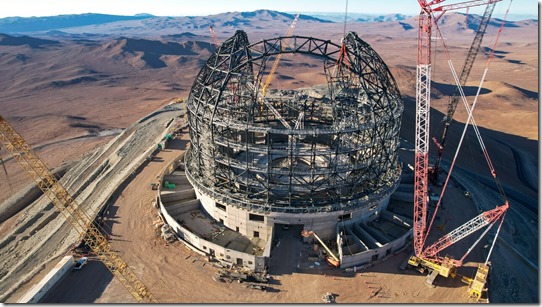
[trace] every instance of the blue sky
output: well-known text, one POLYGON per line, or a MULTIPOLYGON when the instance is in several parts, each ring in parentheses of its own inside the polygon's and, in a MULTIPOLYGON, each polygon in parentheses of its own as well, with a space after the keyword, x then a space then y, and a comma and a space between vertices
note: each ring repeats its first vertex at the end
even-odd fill
MULTIPOLYGON (((19 16, 23 17, 36 16, 49 16, 63 14, 100 13, 122 15, 133 15, 139 13, 148 13, 159 16, 183 16, 206 15, 232 11, 253 11, 259 9, 268 9, 286 12, 301 12, 305 13, 312 12, 344 12, 346 0, 197 0, 193 1, 179 0, 63 0, 4 0, 0 12, 0 17, 19 16)), ((401 13, 407 15, 415 15, 419 13, 417 1, 413 0, 348 0, 348 11, 352 13, 380 14, 401 13)), ((509 14, 538 16, 538 0, 513 0, 509 14)), ((511 0, 503 0, 497 7, 494 13, 494 17, 502 16, 511 0)), ((462 2, 466 0, 449 0, 443 3, 448 4, 462 2)), ((468 11, 472 13, 482 13, 484 8, 479 8, 468 11)))

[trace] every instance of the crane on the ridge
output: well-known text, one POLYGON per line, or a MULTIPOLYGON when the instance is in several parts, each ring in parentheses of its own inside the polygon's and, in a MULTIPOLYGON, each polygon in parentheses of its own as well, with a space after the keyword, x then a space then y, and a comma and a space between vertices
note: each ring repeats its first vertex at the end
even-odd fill
POLYGON ((14 159, 29 175, 57 209, 81 236, 87 245, 129 292, 138 303, 154 303, 158 302, 147 288, 129 266, 112 247, 106 238, 102 228, 91 219, 79 205, 75 199, 51 172, 46 164, 34 151, 19 133, 0 115, 0 142, 12 155, 14 159))
POLYGON ((214 30, 213 26, 209 26, 209 30, 213 40, 213 42, 217 49, 220 47, 220 43, 216 34, 214 30))
MULTIPOLYGON (((418 0, 421 10, 419 17, 416 95, 415 154, 414 183, 414 193, 413 236, 414 254, 409 260, 409 264, 416 267, 420 265, 431 272, 432 281, 439 274, 446 277, 453 276, 455 267, 461 266, 463 260, 474 246, 470 248, 459 262, 448 257, 440 258, 437 253, 489 224, 492 227, 500 218, 502 226, 502 220, 509 206, 506 198, 504 205, 483 213, 449 233, 428 248, 424 248, 428 233, 427 225, 428 181, 429 164, 428 166, 429 143, 430 103, 431 73, 431 38, 433 24, 447 11, 487 4, 493 4, 502 0, 474 0, 448 5, 434 6, 446 0, 439 0, 428 1, 423 0, 418 0), (436 18, 432 15, 436 12, 440 13, 436 18)), ((490 229, 488 227, 482 236, 490 229)), ((475 245, 480 241, 476 240, 475 245)))

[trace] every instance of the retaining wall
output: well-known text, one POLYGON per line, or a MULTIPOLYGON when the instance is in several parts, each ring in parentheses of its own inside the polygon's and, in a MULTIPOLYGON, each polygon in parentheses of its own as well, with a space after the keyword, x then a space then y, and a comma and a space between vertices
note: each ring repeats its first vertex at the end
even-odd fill
POLYGON ((70 271, 74 264, 74 259, 72 255, 66 256, 60 260, 58 264, 39 282, 35 285, 21 298, 16 303, 38 303, 53 286, 58 282, 70 271))

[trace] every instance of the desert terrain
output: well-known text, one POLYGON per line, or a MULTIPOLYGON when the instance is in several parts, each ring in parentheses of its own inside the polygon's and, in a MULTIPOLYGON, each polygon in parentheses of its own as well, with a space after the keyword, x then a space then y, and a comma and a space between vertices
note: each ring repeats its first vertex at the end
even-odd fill
MULTIPOLYGON (((362 283, 372 276, 381 284, 397 277, 395 273, 387 273, 387 265, 397 267, 401 256, 368 269, 339 287, 342 276, 299 277, 297 273, 283 280, 278 293, 259 294, 233 284, 221 288, 210 279, 212 268, 184 259, 191 254, 178 243, 165 247, 150 227, 155 216, 149 205, 153 191, 147 190, 143 199, 129 199, 131 185, 145 185, 160 169, 161 165, 147 165, 152 168, 143 178, 135 177, 119 192, 115 186, 128 178, 127 163, 104 162, 113 150, 125 148, 124 140, 144 142, 143 148, 151 148, 161 132, 146 125, 144 119, 157 110, 167 110, 149 118, 155 125, 162 126, 171 114, 179 115, 180 111, 163 107, 179 97, 187 98, 195 76, 215 48, 208 30, 210 24, 222 42, 239 29, 246 31, 251 42, 284 34, 293 18, 290 14, 262 10, 254 12, 237 12, 198 17, 152 17, 40 30, 18 30, 0 35, 0 114, 18 130, 52 169, 64 165, 69 169, 63 178, 71 191, 89 199, 88 210, 97 211, 107 195, 118 193, 116 218, 125 217, 125 222, 112 225, 113 234, 120 238, 114 244, 143 278, 149 280, 158 299, 163 302, 215 302, 202 298, 206 291, 193 285, 192 280, 206 280, 217 295, 216 302, 317 302, 325 287, 338 287, 335 292, 349 294, 337 299, 341 302, 371 302, 371 293, 362 283), (88 188, 80 180, 91 177, 105 164, 112 166, 114 175, 88 188), (166 291, 166 284, 155 286, 173 276, 159 271, 173 271, 180 263, 182 267, 174 286, 180 293, 166 291), (152 260, 140 261, 138 256, 160 250, 152 260), (310 293, 295 286, 310 280, 310 293), (138 225, 143 228, 139 236, 131 235, 129 230, 138 225), (133 246, 134 240, 141 240, 141 246, 133 246), (147 137, 138 139, 136 132, 147 137)), ((474 114, 499 178, 509 192, 519 194, 510 200, 511 208, 492 258, 493 266, 491 302, 538 302, 538 72, 538 20, 507 21, 487 74, 474 114), (516 252, 498 244, 505 240, 516 252), (536 266, 527 265, 517 257, 523 257, 536 266)), ((78 238, 42 197, 32 205, 9 214, 0 225, 0 255, 4 264, 0 276, 1 302, 13 302, 55 263, 78 238), (24 253, 32 255, 33 263, 28 264, 24 253)), ((388 65, 398 84, 406 103, 401 136, 410 142, 414 141, 414 111, 417 19, 413 17, 400 21, 370 22, 349 22, 346 31, 354 31, 374 48, 388 65)), ((462 168, 464 180, 480 191, 484 211, 503 203, 482 181, 491 176, 474 134, 471 128, 461 151, 458 166, 462 168)), ((315 61, 299 55, 285 55, 270 88, 299 88, 324 83, 325 78, 315 61)), ((407 278, 388 292, 389 299, 380 298, 379 302, 465 302, 466 296, 456 301, 457 286, 437 287, 439 292, 428 293, 423 283, 424 275, 406 274, 407 278)), ((449 13, 439 22, 455 68, 459 72, 476 28, 476 16, 470 16, 468 25, 463 14, 449 13)), ((442 128, 439 124, 454 88, 444 49, 439 44, 434 53, 432 103, 432 136, 440 136, 442 128)), ((34 185, 5 150, 0 150, 8 175, 0 174, 0 211, 34 185)), ((295 30, 296 35, 320 37, 339 43, 344 25, 302 15, 295 30)), ((501 21, 495 19, 489 26, 466 89, 467 99, 472 100, 494 43, 501 21)), ((449 162, 453 156, 467 113, 460 103, 456 113, 444 157, 449 162)), ((94 296, 96 302, 132 301, 128 293, 121 293, 120 285, 109 276, 111 286, 94 296)), ((162 153, 164 161, 175 159, 174 150, 162 153)), ((135 162, 144 153, 132 150, 127 152, 135 162)), ((185 149, 188 134, 177 141, 179 150, 185 149)))

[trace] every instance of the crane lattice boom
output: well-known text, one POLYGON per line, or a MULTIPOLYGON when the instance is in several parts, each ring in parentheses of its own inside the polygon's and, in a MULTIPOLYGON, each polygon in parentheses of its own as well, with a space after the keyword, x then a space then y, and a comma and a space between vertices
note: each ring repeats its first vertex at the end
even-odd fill
POLYGON ((432 17, 430 13, 422 12, 419 17, 418 48, 417 76, 416 91, 416 128, 415 151, 414 188, 414 250, 416 256, 421 256, 426 229, 427 213, 427 194, 428 184, 427 180, 429 140, 429 124, 431 73, 431 29, 432 17))
POLYGON ((466 237, 484 227, 496 221, 505 213, 509 206, 506 202, 505 204, 489 211, 484 212, 460 226, 444 236, 436 242, 424 249, 423 254, 423 258, 433 258, 441 251, 466 237))
POLYGON ((338 257, 332 252, 322 240, 314 231, 308 231, 304 229, 303 229, 301 233, 302 236, 308 238, 312 235, 315 237, 326 250, 331 257, 338 263, 340 263, 340 261, 338 257))
MULTIPOLYGON (((437 12, 444 12, 454 10, 458 10, 460 9, 472 7, 495 3, 502 1, 503 0, 474 0, 472 1, 467 1, 459 3, 447 5, 440 6, 438 7, 432 8, 432 11, 437 12)), ((439 3, 443 1, 444 0, 440 0, 439 3)))
MULTIPOLYGON (((291 126, 280 114, 265 98, 269 84, 270 84, 273 77, 282 57, 282 53, 278 53, 276 57, 269 73, 265 82, 260 89, 260 102, 266 105, 268 109, 272 111, 272 112, 287 129, 292 130, 291 126)), ((279 42, 281 52, 287 46, 291 36, 294 30, 298 19, 300 14, 297 14, 294 19, 290 26, 285 35, 284 44, 281 39, 279 42)))
POLYGON ((156 303, 157 301, 146 287, 122 258, 114 251, 99 227, 94 224, 92 219, 82 210, 77 202, 51 172, 43 160, 41 160, 26 141, 14 129, 1 115, 0 117, 0 141, 24 170, 29 174, 38 186, 51 201, 56 208, 83 238, 84 241, 89 247, 138 302, 145 303, 156 303))
MULTIPOLYGON (((262 96, 265 97, 267 90, 268 87, 280 62, 283 53, 279 53, 276 58, 264 84, 261 90, 262 96)), ((281 52, 287 46, 290 39, 291 34, 292 35, 296 25, 298 19, 300 14, 297 14, 294 19, 292 23, 286 33, 285 36, 284 43, 281 39, 280 41, 279 39, 280 47, 281 52)))

